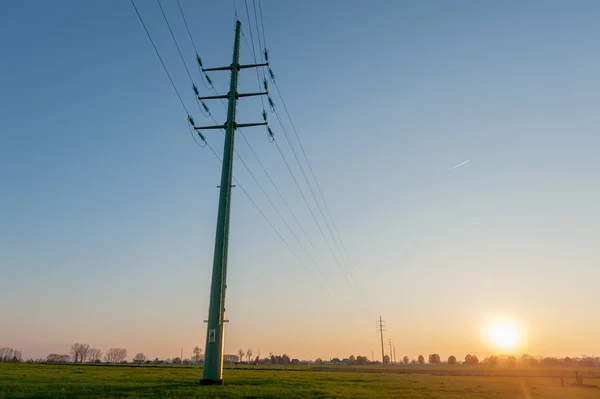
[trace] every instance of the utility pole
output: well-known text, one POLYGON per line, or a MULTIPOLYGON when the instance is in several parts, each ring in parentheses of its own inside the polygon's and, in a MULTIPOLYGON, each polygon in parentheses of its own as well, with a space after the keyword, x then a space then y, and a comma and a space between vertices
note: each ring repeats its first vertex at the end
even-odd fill
POLYGON ((225 129, 225 138, 219 199, 218 212, 210 296, 205 352, 205 360, 202 379, 200 383, 204 385, 223 385, 224 323, 228 322, 225 318, 225 301, 229 228, 231 201, 232 176, 235 129, 243 127, 267 125, 266 121, 261 123, 236 124, 236 103, 239 98, 262 95, 267 95, 269 92, 237 94, 238 74, 241 69, 268 66, 268 62, 264 64, 240 65, 239 60, 241 22, 236 21, 232 63, 229 67, 209 68, 202 68, 202 72, 231 70, 230 89, 228 95, 221 95, 205 97, 198 97, 199 100, 220 99, 228 99, 227 120, 224 125, 201 127, 193 127, 197 130, 214 129, 225 129))
POLYGON ((380 332, 381 338, 382 359, 382 369, 384 366, 384 359, 385 355, 384 350, 384 344, 383 333, 385 330, 385 326, 381 316, 380 317, 380 318, 377 325, 378 331, 380 332))
POLYGON ((396 353, 395 348, 395 344, 393 347, 393 351, 394 357, 393 355, 394 359, 394 364, 397 364, 396 353))
POLYGON ((389 339, 390 352, 388 353, 390 353, 389 357, 390 355, 390 364, 392 364, 393 356, 392 345, 392 341, 393 340, 389 339))

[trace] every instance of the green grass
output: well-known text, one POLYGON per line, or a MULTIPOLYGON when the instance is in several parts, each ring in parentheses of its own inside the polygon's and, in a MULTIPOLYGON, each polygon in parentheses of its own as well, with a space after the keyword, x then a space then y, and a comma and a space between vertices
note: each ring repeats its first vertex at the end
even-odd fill
MULTIPOLYGON (((561 387, 556 379, 548 377, 517 377, 436 375, 411 373, 407 374, 397 373, 384 374, 369 372, 278 370, 225 369, 226 386, 200 386, 201 369, 194 367, 151 367, 48 365, 40 364, 0 364, 0 398, 139 398, 156 397, 179 398, 433 398, 574 398, 583 399, 600 397, 600 389, 567 387, 561 387)), ((600 384, 600 378, 588 378, 584 382, 590 384, 600 384)))

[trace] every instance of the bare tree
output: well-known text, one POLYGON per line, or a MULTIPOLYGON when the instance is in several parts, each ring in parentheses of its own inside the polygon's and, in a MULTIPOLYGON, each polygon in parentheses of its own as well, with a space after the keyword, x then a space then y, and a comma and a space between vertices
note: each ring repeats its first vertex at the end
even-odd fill
POLYGON ((252 355, 253 355, 253 351, 250 349, 248 349, 246 353, 246 355, 248 359, 248 363, 250 363, 252 355))
POLYGON ((21 352, 21 351, 10 348, 0 348, 0 362, 20 362, 22 357, 21 352))
POLYGON ((409 363, 409 359, 408 356, 404 356, 403 360, 404 364, 408 364, 409 363))
POLYGON ((127 355, 127 350, 123 348, 110 348, 107 352, 104 358, 105 362, 108 363, 120 363, 122 362, 126 359, 127 355))
POLYGON ((81 363, 85 362, 86 358, 87 358, 89 353, 90 347, 88 344, 84 344, 76 343, 72 345, 70 349, 70 353, 74 363, 81 363))
POLYGON ((200 356, 202 352, 202 349, 197 346, 193 349, 193 360, 196 362, 200 361, 200 356))
POLYGON ((145 355, 142 353, 137 353, 133 359, 133 361, 136 363, 143 363, 147 359, 145 355))
POLYGON ((97 363, 101 361, 102 355, 102 351, 99 349, 94 348, 90 348, 88 354, 88 361, 91 363, 97 363))
POLYGON ((238 351, 239 361, 242 362, 243 360, 244 355, 245 353, 243 349, 239 349, 238 351))

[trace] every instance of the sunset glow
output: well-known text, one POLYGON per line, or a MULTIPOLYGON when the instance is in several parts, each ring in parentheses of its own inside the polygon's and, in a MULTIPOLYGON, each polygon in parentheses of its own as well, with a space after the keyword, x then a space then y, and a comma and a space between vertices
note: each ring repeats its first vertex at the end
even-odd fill
POLYGON ((503 324, 497 324, 491 325, 488 331, 488 337, 491 342, 499 347, 503 349, 510 349, 514 348, 516 344, 518 339, 518 335, 516 327, 513 325, 507 324, 501 323, 503 324))

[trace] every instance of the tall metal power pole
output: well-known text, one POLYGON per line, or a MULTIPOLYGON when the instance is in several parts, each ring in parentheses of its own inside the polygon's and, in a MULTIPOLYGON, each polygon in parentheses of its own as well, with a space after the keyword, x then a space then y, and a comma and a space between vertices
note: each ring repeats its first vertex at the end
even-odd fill
POLYGON ((204 385, 223 385, 224 330, 225 316, 225 301, 229 228, 231 201, 232 173, 234 149, 234 137, 236 128, 265 125, 268 123, 258 123, 236 124, 236 103, 239 98, 260 95, 267 95, 268 92, 237 94, 238 74, 241 69, 255 67, 268 66, 268 64, 239 65, 239 58, 241 24, 238 20, 236 24, 232 64, 228 67, 210 68, 202 68, 202 72, 231 70, 230 89, 228 95, 221 95, 205 97, 198 97, 199 100, 218 99, 228 99, 227 120, 224 125, 201 127, 195 127, 196 130, 215 129, 225 129, 225 139, 220 190, 211 287, 205 351, 205 360, 202 379, 200 383, 204 385))
POLYGON ((393 362, 393 356, 392 345, 392 341, 391 339, 387 340, 389 341, 390 350, 389 354, 390 352, 389 358, 390 356, 390 364, 394 363, 393 362))
POLYGON ((383 333, 385 330, 385 326, 381 316, 380 317, 380 318, 377 326, 381 336, 381 340, 382 358, 382 367, 384 367, 384 359, 385 355, 384 350, 384 344, 383 333))

